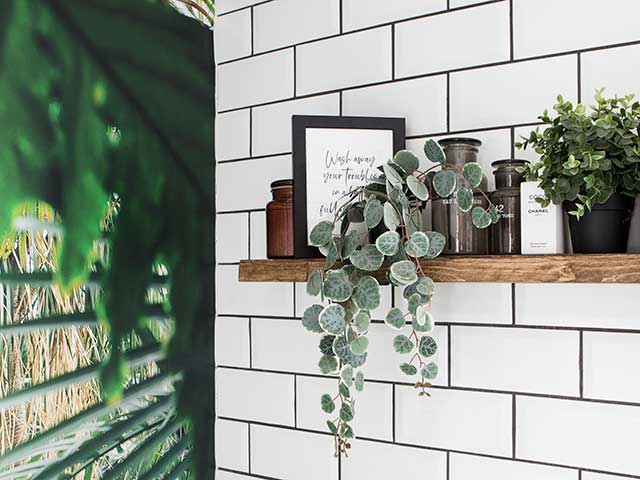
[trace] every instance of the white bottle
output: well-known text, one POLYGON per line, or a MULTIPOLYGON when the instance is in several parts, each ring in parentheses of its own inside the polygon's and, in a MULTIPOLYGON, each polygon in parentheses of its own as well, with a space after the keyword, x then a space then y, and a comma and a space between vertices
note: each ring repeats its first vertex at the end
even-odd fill
POLYGON ((535 199, 539 197, 544 197, 544 192, 539 186, 539 182, 522 182, 521 187, 521 240, 522 254, 555 254, 564 253, 564 217, 562 206, 551 204, 544 209, 535 199))

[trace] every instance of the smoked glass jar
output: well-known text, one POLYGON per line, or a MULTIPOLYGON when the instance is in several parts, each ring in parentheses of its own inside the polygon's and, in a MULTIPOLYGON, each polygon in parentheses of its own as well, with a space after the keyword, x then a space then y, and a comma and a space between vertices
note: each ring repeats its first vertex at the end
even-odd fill
MULTIPOLYGON (((446 244, 443 254, 487 254, 489 245, 488 238, 488 229, 478 229, 473 225, 471 214, 462 212, 457 208, 455 193, 451 197, 442 199, 434 195, 432 203, 432 224, 433 230, 439 232, 445 236, 446 244)), ((455 166, 461 171, 466 163, 477 161, 479 148, 482 144, 480 140, 469 138, 447 138, 439 141, 446 157, 446 164, 455 166)), ((474 191, 473 205, 487 209, 489 203, 482 193, 474 191)), ((455 169, 457 185, 465 185, 466 183, 461 173, 455 169)), ((485 193, 487 189, 487 178, 483 176, 482 182, 478 188, 485 193)))
POLYGON ((490 197, 498 212, 499 221, 491 226, 491 254, 521 254, 521 218, 520 195, 520 185, 523 180, 523 174, 518 172, 517 168, 525 165, 528 161, 516 159, 506 159, 493 162, 496 190, 490 197))
POLYGON ((294 254, 293 207, 293 181, 289 179, 275 181, 271 183, 272 201, 268 203, 266 208, 267 226, 267 258, 292 258, 294 254))

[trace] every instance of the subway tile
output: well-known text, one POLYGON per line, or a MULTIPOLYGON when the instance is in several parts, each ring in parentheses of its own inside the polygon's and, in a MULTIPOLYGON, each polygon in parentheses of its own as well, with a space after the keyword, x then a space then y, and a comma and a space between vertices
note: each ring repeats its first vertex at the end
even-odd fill
POLYGON ((248 239, 249 230, 247 213, 218 215, 216 219, 216 261, 219 263, 229 263, 238 262, 242 259, 246 259, 248 255, 249 244, 248 239))
POLYGON ((252 476, 230 472, 222 470, 217 470, 215 479, 220 480, 252 480, 258 478, 252 476))
POLYGON ((610 4, 580 0, 513 0, 514 54, 516 58, 522 58, 640 40, 640 32, 637 27, 637 19, 640 14, 640 3, 634 0, 616 0, 610 4))
POLYGON ((546 108, 552 108, 558 94, 563 94, 566 99, 574 101, 577 97, 577 57, 573 55, 542 59, 452 73, 450 80, 450 113, 452 130, 471 130, 475 128, 530 123, 534 123, 546 108))
POLYGON ((216 371, 216 400, 217 415, 222 417, 294 426, 294 376, 290 375, 230 369, 218 367, 216 371))
POLYGON ((325 480, 338 480, 338 463, 334 455, 333 437, 329 435, 324 435, 256 425, 251 425, 251 459, 252 473, 260 475, 284 479, 325 480))
POLYGON ((521 328, 501 328, 452 326, 451 331, 451 380, 453 386, 572 396, 579 396, 579 333, 571 331, 557 331, 521 328))
MULTIPOLYGON (((436 324, 441 323, 461 323, 512 324, 511 299, 511 285, 500 283, 437 283, 431 309, 436 324)), ((395 293, 396 305, 402 309, 407 309, 407 304, 402 294, 402 289, 397 288, 395 293)))
POLYGON ((392 445, 360 440, 356 440, 347 460, 342 461, 342 480, 387 480, 392 479, 415 480, 422 480, 426 478, 430 480, 447 480, 447 466, 446 453, 404 446, 392 445))
POLYGON ((293 49, 288 49, 232 62, 217 67, 217 98, 219 111, 226 110, 290 98, 294 95, 294 54, 293 49))
POLYGON ((578 470, 547 466, 509 460, 504 460, 456 453, 452 453, 450 457, 450 480, 473 480, 480 479, 503 480, 578 480, 578 470))
POLYGON ((219 467, 242 471, 248 471, 248 450, 248 427, 247 423, 224 420, 216 420, 215 426, 216 446, 216 462, 219 467))
POLYGON ((640 329, 640 319, 638 315, 636 298, 640 293, 640 285, 627 284, 520 284, 516 286, 516 323, 524 325, 546 325, 550 326, 625 329, 640 329))
POLYGON ((343 16, 344 30, 349 31, 390 22, 401 20, 431 13, 438 11, 446 10, 447 6, 446 0, 404 0, 401 2, 390 2, 387 0, 343 0, 343 16))
POLYGON ((396 62, 396 76, 400 78, 472 66, 487 64, 509 60, 510 52, 509 2, 500 2, 474 8, 470 8, 398 24, 396 28, 395 56, 396 62), (478 29, 481 24, 482 34, 478 34, 478 29))
POLYGON ((224 113, 216 115, 216 128, 215 135, 217 140, 215 143, 217 161, 224 161, 250 157, 250 113, 248 109, 224 113))
POLYGON ((249 336, 249 319, 236 317, 216 317, 215 324, 215 359, 217 365, 240 367, 250 367, 250 356, 249 351, 250 347, 249 336))
MULTIPOLYGON (((367 361, 363 368, 366 377, 372 379, 399 382, 414 382, 418 380, 418 376, 410 377, 401 372, 399 368, 400 364, 409 360, 410 356, 398 354, 393 347, 393 338, 399 334, 409 335, 412 331, 408 326, 400 331, 394 329, 384 324, 372 324, 369 333, 369 351, 367 361)), ((431 335, 436 341, 438 348, 436 354, 427 360, 434 363, 439 366, 438 376, 431 382, 435 385, 446 385, 448 380, 448 351, 447 328, 437 326, 431 335)))
POLYGON ((215 53, 217 62, 223 62, 251 55, 251 39, 252 33, 251 28, 251 11, 247 9, 216 18, 214 33, 215 39, 215 53))
POLYGON ((258 156, 292 152, 292 115, 340 115, 340 97, 338 93, 327 95, 295 100, 253 108, 253 135, 252 144, 254 156, 258 156))
POLYGON ((260 3, 265 0, 217 0, 215 3, 216 13, 221 14, 225 14, 229 12, 244 8, 255 4, 260 3))
POLYGON ((292 178, 292 164, 291 155, 282 155, 271 157, 220 164, 217 167, 216 179, 217 189, 217 211, 228 211, 258 209, 264 209, 272 197, 270 189, 270 183, 276 180, 292 178))
POLYGON ((254 44, 256 52, 262 52, 316 39, 340 33, 340 0, 306 0, 302 2, 298 0, 280 0, 259 5, 254 8, 254 44))
MULTIPOLYGON (((355 400, 355 415, 352 425, 357 439, 361 437, 384 440, 392 440, 392 386, 385 384, 366 382, 364 392, 357 392, 352 389, 355 400)), ((327 393, 333 396, 337 393, 338 379, 297 376, 297 428, 316 430, 323 432, 328 431, 326 421, 333 417, 326 414, 320 409, 320 399, 323 394, 327 393)))
POLYGON ((276 319, 252 318, 252 353, 253 367, 261 369, 316 374, 321 374, 318 365, 321 356, 319 345, 322 335, 307 331, 300 320, 292 319, 276 319))
POLYGON ((583 472, 581 479, 584 480, 629 480, 629 477, 625 477, 613 475, 604 474, 589 472, 583 472))
POLYGON ((250 282, 238 282, 238 265, 223 265, 216 268, 216 290, 217 314, 248 316, 253 315, 274 316, 290 316, 293 311, 293 286, 287 283, 265 282, 260 283, 250 282))
POLYGON ((633 475, 640 475, 640 459, 637 454, 637 446, 640 439, 640 408, 636 407, 590 402, 530 397, 517 397, 516 458, 577 467, 588 469, 633 475))
POLYGON ((637 60, 640 56, 640 45, 629 46, 583 53, 581 59, 582 102, 588 105, 596 104, 594 98, 595 90, 606 86, 605 95, 610 96, 616 95, 625 96, 632 93, 640 96, 640 73, 637 68, 637 60))
POLYGON ((250 213, 250 259, 266 259, 267 251, 267 236, 266 213, 261 211, 250 213))
POLYGON ((588 398, 633 402, 640 403, 640 385, 636 382, 629 380, 640 361, 640 334, 605 333, 601 332, 584 332, 583 347, 584 396, 588 398))
POLYGON ((433 389, 430 397, 419 397, 414 386, 396 386, 396 441, 404 443, 500 456, 510 456, 512 448, 512 395, 465 391, 433 389))
POLYGON ((332 90, 391 80, 392 73, 391 62, 391 27, 384 27, 302 45, 297 47, 296 62, 297 86, 297 94, 300 95, 332 90))
MULTIPOLYGON (((317 303, 322 303, 319 296, 315 297, 306 293, 306 282, 304 283, 300 282, 295 284, 296 296, 296 312, 294 316, 301 317, 306 309, 310 306, 317 303)), ((380 286, 380 292, 381 300, 378 308, 370 312, 372 320, 384 320, 386 314, 392 306, 392 286, 380 286)))
POLYGON ((446 76, 443 75, 412 80, 347 91, 343 93, 343 114, 355 116, 374 116, 406 118, 407 134, 409 136, 447 131, 447 113, 446 76))

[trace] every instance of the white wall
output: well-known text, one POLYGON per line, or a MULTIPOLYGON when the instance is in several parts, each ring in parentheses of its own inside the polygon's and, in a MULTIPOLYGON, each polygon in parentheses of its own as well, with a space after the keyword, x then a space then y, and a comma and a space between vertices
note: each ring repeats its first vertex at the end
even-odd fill
MULTIPOLYGON (((636 0, 500 0, 480 3, 468 0, 218 0, 216 43, 218 63, 217 184, 218 205, 216 358, 217 362, 218 432, 217 456, 221 479, 332 480, 473 480, 610 480, 640 477, 640 390, 637 369, 640 359, 639 285, 579 285, 439 284, 434 309, 438 325, 440 374, 430 399, 420 399, 398 372, 399 359, 390 346, 391 332, 376 324, 371 333, 371 356, 365 370, 370 380, 358 405, 357 439, 350 458, 337 465, 318 398, 332 381, 321 376, 317 369, 319 337, 305 331, 298 320, 309 301, 301 284, 237 282, 239 259, 265 257, 265 211, 270 181, 291 176, 290 118, 293 113, 406 116, 410 148, 419 153, 425 138, 464 134, 484 140, 481 161, 490 175, 489 162, 512 155, 514 140, 529 130, 543 109, 552 105, 558 92, 570 99, 588 101, 596 87, 608 85, 610 94, 640 90, 640 3, 636 0)), ((387 286, 385 306, 393 305, 394 297, 387 286)))

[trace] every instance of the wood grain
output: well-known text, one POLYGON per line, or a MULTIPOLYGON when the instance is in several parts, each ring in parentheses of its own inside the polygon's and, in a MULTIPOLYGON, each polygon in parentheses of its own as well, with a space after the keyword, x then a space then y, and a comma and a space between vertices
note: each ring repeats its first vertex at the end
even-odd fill
MULTIPOLYGON (((437 282, 540 283, 640 283, 640 254, 592 254, 590 255, 521 255, 445 256, 432 260, 421 260, 421 266, 425 274, 437 282)), ((316 269, 324 267, 324 259, 289 259, 285 260, 241 260, 239 275, 241 282, 305 282, 309 273, 316 269)), ((384 270, 373 273, 382 283, 385 279, 384 270)))

